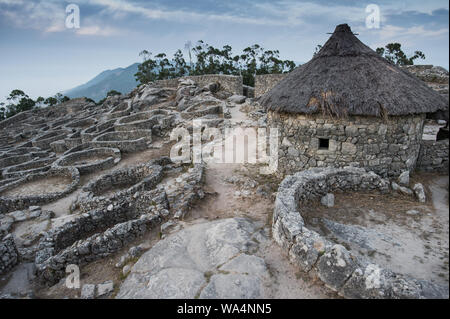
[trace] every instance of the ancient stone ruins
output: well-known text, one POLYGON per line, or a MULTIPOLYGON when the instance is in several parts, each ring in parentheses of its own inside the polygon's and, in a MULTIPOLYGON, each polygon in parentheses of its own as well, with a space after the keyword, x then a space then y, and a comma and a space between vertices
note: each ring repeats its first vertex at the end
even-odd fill
MULTIPOLYGON (((20 113, 0 123, 0 297, 5 298, 386 298, 448 298, 449 262, 448 166, 448 72, 440 67, 422 65, 400 68, 389 63, 358 40, 347 25, 340 25, 313 60, 286 74, 256 76, 255 88, 244 87, 240 76, 208 75, 171 79, 140 86, 128 94, 109 97, 99 106, 80 97, 55 106, 20 113), (256 142, 276 159, 276 170, 270 174, 260 172, 267 163, 194 161, 196 140, 201 142, 199 153, 216 151, 220 141, 215 137, 232 128, 267 129, 267 134, 256 142), (269 129, 276 129, 277 149, 269 146, 269 129), (188 161, 178 159, 187 143, 188 161), (202 120, 200 129, 195 127, 194 120, 202 120), (188 132, 185 137, 173 132, 188 132)), ((236 156, 254 146, 242 136, 230 137, 236 140, 236 156)))

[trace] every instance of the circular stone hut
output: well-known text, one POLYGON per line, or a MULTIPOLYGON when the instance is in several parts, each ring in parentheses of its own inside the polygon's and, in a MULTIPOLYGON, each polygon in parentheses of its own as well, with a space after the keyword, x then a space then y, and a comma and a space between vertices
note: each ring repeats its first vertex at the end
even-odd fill
POLYGON ((340 167, 351 165, 367 168, 383 176, 398 176, 402 171, 414 169, 419 152, 422 137, 424 120, 427 114, 448 114, 448 101, 412 75, 389 62, 360 41, 352 32, 347 24, 337 25, 333 34, 319 52, 307 63, 297 68, 261 97, 261 104, 268 110, 267 121, 269 127, 278 127, 279 139, 278 172, 283 175, 314 167, 323 167, 327 166, 340 167))

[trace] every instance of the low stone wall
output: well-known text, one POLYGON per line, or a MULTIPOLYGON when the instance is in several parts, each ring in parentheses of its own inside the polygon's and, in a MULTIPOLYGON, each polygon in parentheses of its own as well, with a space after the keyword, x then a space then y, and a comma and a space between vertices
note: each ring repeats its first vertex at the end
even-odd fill
MULTIPOLYGON (((199 87, 205 86, 213 82, 219 82, 222 88, 227 91, 234 94, 243 95, 243 81, 241 76, 223 75, 201 75, 199 76, 186 76, 181 79, 190 79, 194 81, 199 87)), ((175 79, 161 80, 155 81, 156 86, 162 87, 177 88, 178 86, 178 80, 182 78, 173 78, 175 79)))
POLYGON ((210 106, 202 110, 196 110, 197 106, 193 106, 180 113, 180 116, 184 119, 191 119, 205 116, 211 114, 222 114, 223 112, 223 107, 219 105, 217 106, 210 106))
POLYGON ((77 169, 81 175, 88 174, 96 171, 100 171, 114 166, 121 161, 121 154, 119 149, 115 148, 92 148, 94 149, 83 150, 78 152, 74 152, 64 155, 54 162, 52 166, 56 168, 73 166, 77 169), (94 161, 87 163, 76 163, 84 159, 89 160, 89 158, 95 157, 97 156, 107 156, 107 158, 94 161))
POLYGON ((90 182, 83 188, 75 203, 76 206, 83 212, 87 212, 91 210, 106 207, 112 203, 128 197, 132 203, 131 196, 137 192, 150 190, 156 186, 163 178, 163 169, 161 165, 156 165, 152 162, 137 165, 120 169, 108 174, 103 175, 97 179, 90 182), (118 191, 110 196, 104 196, 105 192, 112 190, 123 185, 124 190, 118 191))
POLYGON ((32 144, 34 147, 38 147, 44 150, 49 149, 50 147, 50 143, 60 140, 62 140, 66 138, 69 133, 68 131, 64 130, 56 130, 49 133, 46 133, 40 136, 39 136, 32 140, 32 144))
POLYGON ((90 143, 93 147, 101 147, 118 148, 120 151, 130 153, 144 150, 148 148, 147 144, 152 141, 152 130, 136 130, 134 131, 122 131, 105 133, 93 139, 90 143))
POLYGON ((19 255, 12 235, 8 233, 0 242, 0 275, 4 274, 10 270, 18 263, 19 259, 19 255))
POLYGON ((254 97, 256 98, 266 93, 272 89, 278 82, 285 78, 288 74, 284 73, 282 74, 272 74, 256 75, 255 78, 255 86, 254 97))
POLYGON ((135 113, 125 117, 118 119, 114 126, 115 131, 122 131, 145 130, 151 130, 158 122, 158 117, 151 110, 150 112, 143 112, 135 113))
POLYGON ((420 171, 434 172, 438 172, 449 173, 449 139, 444 139, 446 140, 434 141, 425 140, 421 142, 421 146, 419 156, 417 162, 416 169, 420 171))
POLYGON ((5 213, 26 208, 30 206, 45 204, 63 197, 75 190, 80 181, 80 175, 78 169, 71 167, 66 168, 52 169, 46 172, 30 175, 7 184, 0 187, 0 212, 5 213), (61 176, 70 178, 71 182, 64 190, 57 192, 38 195, 28 195, 13 197, 2 196, 2 192, 19 187, 29 182, 55 176, 61 176))
POLYGON ((0 129, 3 129, 11 125, 17 125, 17 123, 22 121, 26 119, 31 116, 32 111, 28 111, 24 112, 21 112, 9 118, 2 121, 0 121, 0 129))
POLYGON ((82 143, 87 143, 92 140, 96 137, 100 135, 105 133, 114 131, 114 124, 116 121, 116 119, 110 119, 112 120, 108 120, 105 122, 100 124, 94 125, 81 131, 80 134, 82 141, 82 143))
MULTIPOLYGON (((43 254, 44 250, 40 250, 37 255, 36 264, 37 276, 41 283, 49 285, 53 285, 66 275, 65 269, 70 264, 81 266, 96 260, 104 258, 118 251, 124 246, 152 230, 157 228, 161 223, 161 218, 157 215, 142 215, 140 218, 131 220, 114 226, 102 233, 96 234, 84 240, 75 243, 61 252, 42 261, 39 259, 43 254)), ((53 248, 46 248, 50 251, 53 248)))
POLYGON ((272 232, 274 240, 282 247, 289 256, 291 262, 305 272, 314 271, 327 286, 347 298, 448 298, 448 287, 443 287, 423 280, 419 280, 390 271, 368 261, 354 256, 344 247, 329 241, 316 232, 307 228, 301 215, 301 201, 316 200, 330 192, 337 191, 377 190, 386 193, 389 189, 389 181, 384 179, 372 172, 367 172, 362 168, 347 167, 342 169, 331 168, 313 169, 300 172, 285 178, 280 185, 277 194, 273 216, 272 232))
POLYGON ((9 167, 3 170, 2 174, 4 178, 19 178, 24 177, 30 174, 41 173, 47 171, 51 168, 51 164, 55 161, 56 158, 43 158, 45 159, 34 160, 17 165, 9 167))
POLYGON ((111 111, 105 114, 106 118, 111 119, 115 119, 121 117, 126 116, 130 114, 132 110, 131 105, 128 105, 130 104, 126 102, 122 102, 111 110, 111 111))
POLYGON ((423 81, 430 87, 448 99, 449 89, 449 72, 445 69, 443 67, 430 65, 411 65, 407 66, 403 66, 403 68, 423 81))

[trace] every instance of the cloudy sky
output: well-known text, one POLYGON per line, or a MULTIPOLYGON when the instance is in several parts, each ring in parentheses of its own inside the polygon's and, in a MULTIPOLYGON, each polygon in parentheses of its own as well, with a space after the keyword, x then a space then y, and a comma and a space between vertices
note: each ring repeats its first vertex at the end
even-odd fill
POLYGON ((324 43, 337 24, 348 23, 361 40, 374 49, 390 42, 400 42, 406 53, 410 54, 421 49, 427 57, 419 64, 435 64, 449 68, 449 5, 447 0, 366 1, 362 0, 318 1, 308 0, 228 0, 224 1, 202 0, 153 0, 149 1, 127 0, 76 0, 72 2, 45 0, 0 0, 0 102, 14 89, 20 88, 34 98, 40 95, 46 97, 86 82, 102 71, 119 67, 125 67, 135 62, 140 62, 139 51, 146 49, 154 53, 165 52, 171 55, 188 41, 196 42, 201 39, 215 46, 231 45, 236 52, 251 44, 257 43, 268 49, 280 49, 282 58, 305 62, 310 59, 316 45, 324 43), (80 29, 69 29, 65 27, 66 6, 74 3, 80 8, 80 29), (370 4, 378 5, 381 15, 380 29, 366 28, 366 7, 370 4))

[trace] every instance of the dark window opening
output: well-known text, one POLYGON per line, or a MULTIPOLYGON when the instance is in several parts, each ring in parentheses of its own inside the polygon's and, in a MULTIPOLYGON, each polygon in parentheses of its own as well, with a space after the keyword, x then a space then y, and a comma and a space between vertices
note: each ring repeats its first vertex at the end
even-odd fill
POLYGON ((442 128, 444 127, 441 127, 438 132, 436 137, 436 141, 445 140, 445 139, 449 139, 449 131, 448 127, 442 128))
POLYGON ((328 150, 329 148, 329 139, 321 138, 319 138, 319 149, 324 150, 328 150))

